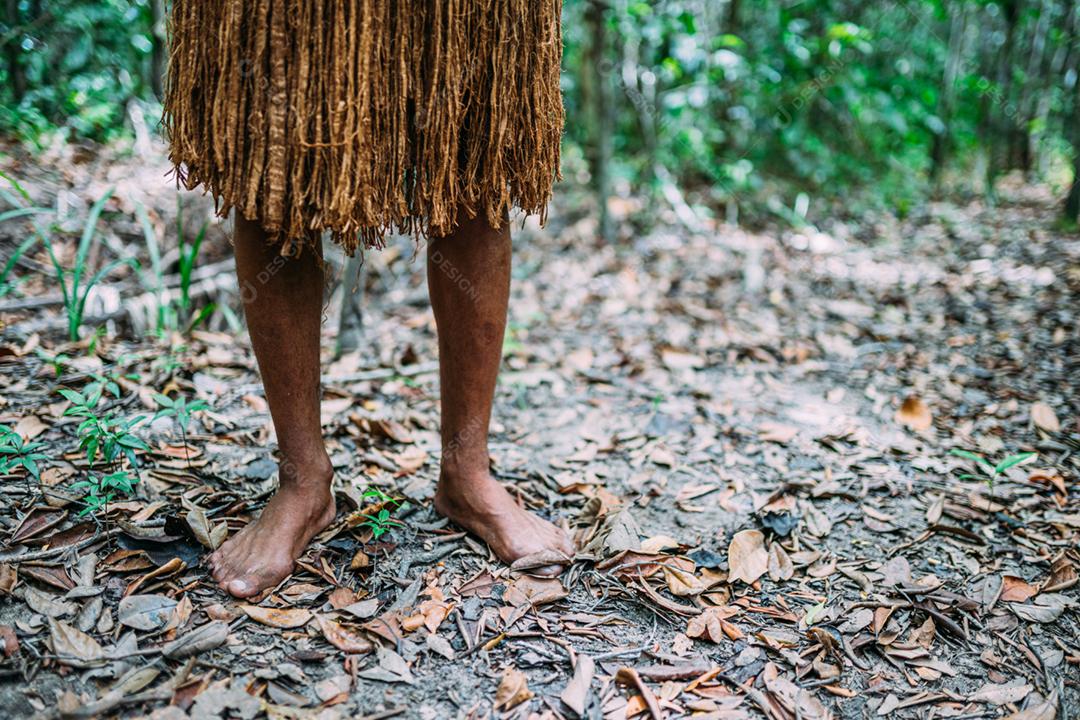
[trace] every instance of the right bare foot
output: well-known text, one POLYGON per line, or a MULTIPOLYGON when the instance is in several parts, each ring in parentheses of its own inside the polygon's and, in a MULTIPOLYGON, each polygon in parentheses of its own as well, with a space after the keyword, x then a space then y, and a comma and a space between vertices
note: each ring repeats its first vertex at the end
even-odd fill
POLYGON ((254 597, 277 585, 292 573, 295 561, 304 551, 312 538, 335 519, 335 506, 330 487, 332 472, 327 459, 325 470, 313 471, 303 479, 283 477, 279 488, 256 519, 243 528, 213 553, 209 560, 213 577, 224 590, 237 597, 244 598, 254 597))
MULTIPOLYGON (((469 479, 452 476, 444 471, 440 478, 434 501, 436 511, 481 538, 502 561, 510 564, 519 559, 546 551, 552 551, 566 557, 567 561, 573 557, 575 550, 567 533, 560 528, 522 508, 500 483, 487 474, 469 479)), ((555 576, 562 571, 563 565, 550 565, 529 572, 540 575, 555 576)))

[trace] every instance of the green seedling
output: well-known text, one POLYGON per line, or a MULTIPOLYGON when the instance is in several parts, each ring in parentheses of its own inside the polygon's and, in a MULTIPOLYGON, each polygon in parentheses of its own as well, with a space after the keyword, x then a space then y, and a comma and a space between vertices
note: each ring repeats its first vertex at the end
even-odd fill
POLYGON ((31 442, 24 440, 20 434, 8 426, 0 426, 0 475, 6 475, 21 467, 34 479, 40 481, 40 467, 39 463, 47 459, 46 455, 38 450, 44 446, 44 442, 31 442))
MULTIPOLYGON (((153 397, 160 408, 154 416, 155 420, 160 417, 172 417, 179 426, 186 456, 188 452, 188 445, 186 437, 186 430, 192 418, 194 412, 208 409, 207 403, 200 399, 195 400, 189 403, 183 396, 178 396, 174 399, 160 393, 154 393, 153 397)), ((188 461, 190 465, 190 457, 188 461)))
POLYGON ((394 527, 403 527, 403 523, 391 517, 392 512, 386 505, 400 506, 401 501, 392 497, 379 488, 370 485, 362 494, 363 498, 372 500, 384 506, 374 515, 364 515, 365 521, 359 526, 369 528, 372 533, 373 539, 377 541, 394 527))
POLYGON ((39 359, 48 364, 52 367, 55 377, 59 379, 63 375, 65 366, 72 358, 65 354, 61 353, 51 356, 40 348, 36 348, 35 352, 39 359))
POLYGON ((144 284, 155 297, 155 331, 160 336, 176 327, 176 314, 171 302, 168 298, 164 278, 164 268, 162 263, 160 247, 155 230, 143 205, 139 202, 136 206, 136 214, 143 232, 145 242, 150 260, 153 282, 144 284))
POLYGON ((132 266, 137 265, 132 257, 113 260, 88 277, 90 252, 97 242, 96 226, 106 203, 113 196, 111 188, 92 206, 78 244, 73 268, 67 270, 59 261, 54 244, 48 235, 43 235, 43 240, 60 287, 67 320, 68 338, 73 342, 79 340, 79 330, 82 324, 87 300, 93 287, 116 268, 125 265, 132 266))
POLYGON ((0 298, 9 293, 17 286, 18 280, 9 280, 14 269, 20 260, 40 239, 43 235, 35 217, 41 214, 49 214, 54 211, 50 208, 33 206, 31 198, 25 189, 15 180, 1 171, 0 176, 10 184, 18 195, 13 195, 6 191, 0 191, 0 195, 13 209, 0 213, 0 222, 22 218, 30 218, 33 222, 38 231, 26 238, 19 244, 0 270, 0 298))
POLYGON ((92 468, 99 457, 107 465, 113 465, 122 457, 127 459, 131 468, 138 467, 136 451, 149 449, 145 442, 133 432, 135 427, 144 420, 145 416, 137 416, 130 418, 120 418, 112 410, 99 415, 96 409, 105 388, 101 384, 86 395, 63 387, 57 391, 72 404, 63 415, 84 419, 76 429, 80 440, 79 448, 85 451, 88 462, 92 468))
MULTIPOLYGON (((21 257, 28 252, 33 245, 37 243, 38 239, 37 235, 31 235, 18 245, 15 250, 4 265, 0 269, 0 298, 6 295, 16 288, 18 279, 10 280, 11 274, 21 257)), ((8 218, 14 210, 7 213, 0 213, 0 221, 8 218)))
POLYGON ((185 238, 182 220, 183 216, 181 198, 178 194, 177 230, 179 241, 179 262, 180 288, 179 309, 181 317, 185 318, 189 330, 195 327, 207 317, 213 308, 204 308, 197 317, 192 317, 192 310, 190 292, 194 270, 198 259, 198 255, 209 226, 209 222, 204 222, 194 240, 189 243, 185 238))
POLYGON ((82 500, 85 506, 80 512, 79 516, 85 516, 89 514, 96 514, 100 511, 108 512, 108 504, 113 501, 119 496, 128 497, 134 494, 135 488, 139 481, 139 477, 126 470, 121 470, 110 473, 104 474, 90 474, 87 479, 74 483, 70 488, 74 490, 87 490, 82 500))
POLYGON ((976 474, 966 473, 959 475, 959 479, 976 479, 983 480, 987 485, 992 496, 994 491, 994 482, 1001 474, 1011 468, 1034 460, 1038 454, 1034 452, 1028 452, 1008 455, 994 465, 983 456, 966 450, 952 449, 949 454, 973 461, 980 472, 976 474))
POLYGON ((112 373, 104 374, 94 372, 91 376, 91 381, 86 384, 83 389, 84 396, 97 394, 99 397, 106 392, 119 399, 122 393, 119 381, 123 377, 112 373))

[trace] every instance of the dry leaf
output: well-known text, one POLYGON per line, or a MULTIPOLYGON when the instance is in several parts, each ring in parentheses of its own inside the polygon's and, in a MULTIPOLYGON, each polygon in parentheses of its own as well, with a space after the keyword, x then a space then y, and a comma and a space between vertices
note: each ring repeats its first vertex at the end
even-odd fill
POLYGON ((1061 430, 1060 422, 1054 410, 1048 405, 1042 402, 1036 402, 1031 406, 1030 413, 1032 423, 1038 428, 1049 433, 1057 433, 1061 430))
POLYGON ((88 667, 98 663, 104 656, 104 651, 100 644, 92 637, 69 625, 53 618, 49 618, 50 641, 53 652, 61 663, 78 667, 88 667))
POLYGON ((1007 602, 1025 602, 1039 592, 1037 588, 1018 577, 1005 574, 1002 578, 1003 586, 999 600, 1007 602))
POLYGON ((1033 690, 1033 686, 1024 683, 1022 678, 1005 684, 999 684, 989 683, 983 686, 968 698, 970 702, 981 702, 999 706, 1010 703, 1017 703, 1023 700, 1033 690))
POLYGON ((664 565, 662 569, 669 591, 674 595, 680 597, 690 597, 698 595, 705 590, 705 584, 691 572, 675 567, 664 565))
POLYGON ((785 550, 778 542, 770 544, 768 560, 768 570, 770 577, 774 582, 785 581, 793 577, 794 569, 791 559, 785 550))
POLYGON ((228 533, 227 524, 223 521, 216 523, 211 523, 201 508, 195 507, 190 510, 185 517, 187 523, 196 539, 202 544, 212 550, 216 550, 224 541, 228 533))
POLYGON ((168 623, 173 611, 177 606, 177 601, 162 595, 131 595, 121 599, 119 603, 117 619, 120 624, 140 630, 148 631, 160 629, 168 623))
POLYGON ((183 659, 220 646, 227 640, 229 632, 229 626, 226 622, 215 620, 167 644, 161 651, 164 656, 173 659, 183 659))
POLYGON ((495 709, 508 710, 533 697, 533 693, 529 690, 525 674, 513 667, 508 667, 503 675, 496 693, 495 702, 495 709))
POLYGON ((799 432, 799 428, 794 426, 767 421, 760 424, 759 429, 759 436, 761 440, 781 444, 785 444, 789 442, 797 436, 799 432))
POLYGON ((595 671, 595 663, 590 656, 578 653, 573 676, 561 694, 559 698, 579 716, 584 716, 589 690, 595 671))
POLYGON ((1057 717, 1058 699, 1057 691, 1054 691, 1044 700, 1040 703, 1032 705, 1028 708, 1002 718, 1002 720, 1053 720, 1057 717))
POLYGON ((759 530, 745 530, 736 533, 729 544, 728 553, 729 572, 728 577, 730 583, 741 580, 747 584, 753 584, 768 570, 768 554, 764 545, 764 536, 759 530))
POLYGON ((706 607, 702 613, 689 619, 685 633, 688 637, 704 639, 717 644, 721 643, 725 637, 735 640, 740 638, 742 634, 735 626, 727 622, 727 618, 731 617, 737 613, 736 609, 725 607, 706 607))
POLYGON ((313 614, 306 609, 298 608, 268 608, 248 604, 244 604, 239 607, 248 617, 261 624, 277 628, 288 629, 301 627, 311 620, 313 614))
POLYGON ((320 615, 317 620, 324 637, 328 642, 343 652, 357 654, 372 652, 373 646, 361 633, 354 631, 327 617, 320 615))
POLYGON ((827 514, 818 509, 812 502, 804 501, 802 504, 803 514, 806 522, 807 530, 813 535, 820 538, 826 537, 831 531, 832 523, 827 514))
POLYGON ((568 592, 558 578, 542 578, 524 575, 509 584, 504 592, 503 600, 514 607, 526 604, 537 606, 557 601, 567 597, 568 592))
POLYGON ((917 396, 910 396, 904 399, 895 416, 897 422, 919 432, 928 430, 932 427, 933 421, 932 412, 926 403, 917 396))

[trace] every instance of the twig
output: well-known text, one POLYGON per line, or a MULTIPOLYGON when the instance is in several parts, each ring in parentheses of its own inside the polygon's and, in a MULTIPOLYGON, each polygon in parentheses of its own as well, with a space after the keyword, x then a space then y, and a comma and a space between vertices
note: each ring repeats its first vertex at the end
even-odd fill
POLYGON ((99 532, 92 537, 83 540, 75 544, 19 554, 11 553, 0 555, 0 562, 20 562, 43 559, 61 555, 70 550, 78 551, 101 540, 110 538, 123 532, 123 528, 115 527, 103 532, 99 532))

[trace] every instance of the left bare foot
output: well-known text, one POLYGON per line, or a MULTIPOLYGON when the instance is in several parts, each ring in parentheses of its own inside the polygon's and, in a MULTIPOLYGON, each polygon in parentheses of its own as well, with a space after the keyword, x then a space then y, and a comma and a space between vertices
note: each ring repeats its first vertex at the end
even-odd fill
POLYGON ((278 584, 292 573, 295 561, 303 552, 312 538, 335 519, 335 507, 330 489, 330 470, 314 474, 321 479, 304 482, 290 481, 284 482, 256 520, 249 523, 208 558, 213 577, 228 593, 240 598, 254 597, 278 584))

